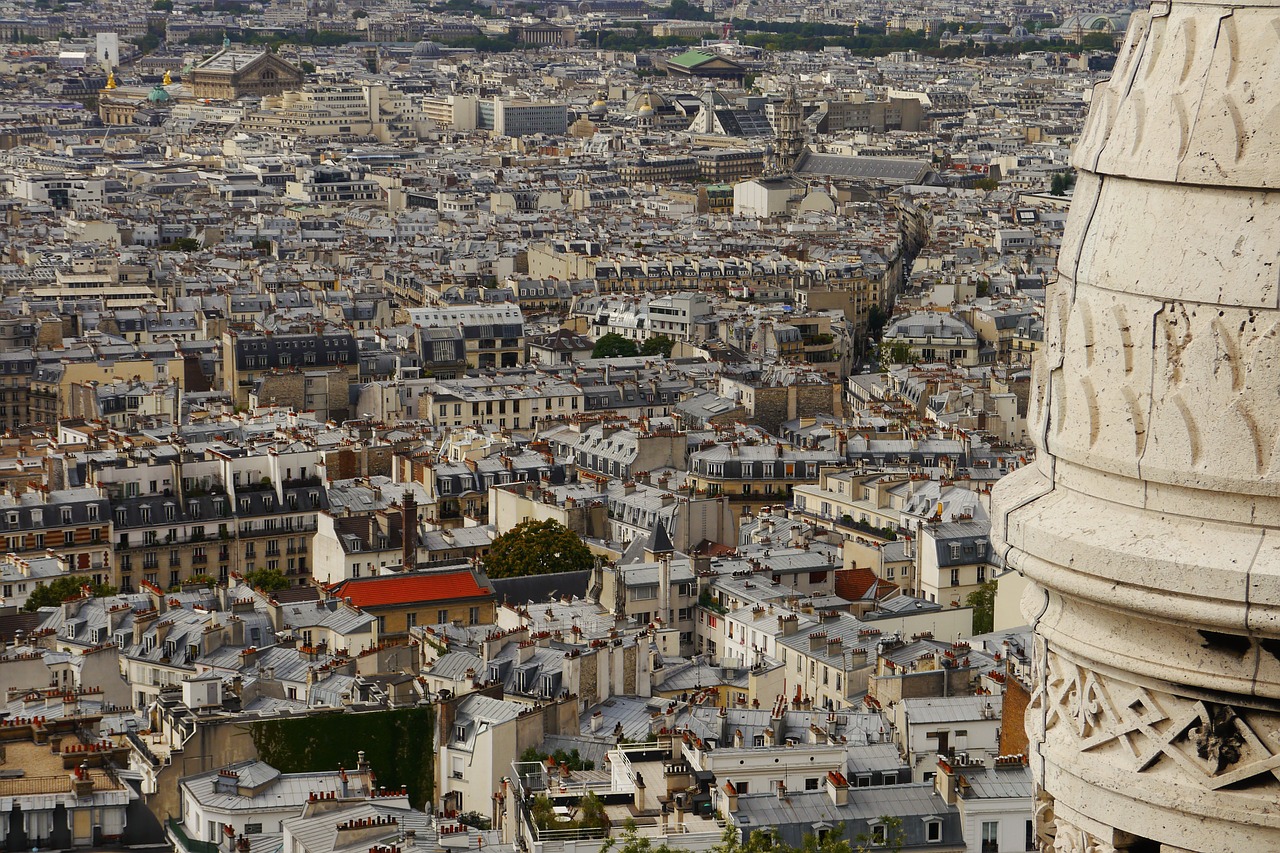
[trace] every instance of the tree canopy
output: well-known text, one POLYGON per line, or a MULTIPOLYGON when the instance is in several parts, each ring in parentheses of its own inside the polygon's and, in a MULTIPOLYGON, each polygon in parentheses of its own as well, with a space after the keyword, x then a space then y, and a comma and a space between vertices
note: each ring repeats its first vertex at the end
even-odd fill
POLYGON ((665 357, 670 357, 675 341, 669 337, 664 335, 660 335, 646 339, 640 348, 640 355, 644 356, 661 355, 665 357))
POLYGON ((995 579, 984 582, 979 588, 966 596, 965 605, 973 608, 973 631, 975 635, 990 633, 994 628, 994 607, 997 587, 995 579))
POLYGON ((80 596, 83 586, 88 586, 92 595, 96 597, 108 596, 116 594, 115 588, 105 584, 94 584, 88 579, 80 577, 65 576, 56 578, 49 582, 35 587, 30 594, 24 606, 25 610, 32 611, 48 606, 59 606, 63 601, 80 596))
POLYGON ((918 360, 908 343, 901 341, 897 341, 890 344, 882 342, 878 349, 881 372, 886 372, 891 366, 906 364, 916 364, 918 360))
POLYGON ((525 521, 495 539, 485 560, 486 573, 492 578, 503 578, 589 570, 595 562, 592 554, 580 537, 554 520, 549 519, 541 521, 525 521))
POLYGON ((592 358, 607 358, 634 357, 640 354, 639 349, 634 341, 628 339, 617 333, 607 333, 597 340, 592 353, 592 358))
POLYGON ((290 587, 292 582, 278 569, 269 569, 265 568, 245 573, 244 580, 255 588, 265 593, 270 593, 290 587))

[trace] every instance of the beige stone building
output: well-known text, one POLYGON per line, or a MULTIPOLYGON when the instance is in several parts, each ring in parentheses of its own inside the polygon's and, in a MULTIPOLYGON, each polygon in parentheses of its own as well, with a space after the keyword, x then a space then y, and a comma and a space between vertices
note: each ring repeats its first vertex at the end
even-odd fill
POLYGON ((305 76, 302 71, 269 51, 254 52, 226 47, 211 57, 195 65, 190 74, 191 86, 196 99, 233 100, 247 95, 262 96, 279 95, 288 90, 299 88, 305 76))

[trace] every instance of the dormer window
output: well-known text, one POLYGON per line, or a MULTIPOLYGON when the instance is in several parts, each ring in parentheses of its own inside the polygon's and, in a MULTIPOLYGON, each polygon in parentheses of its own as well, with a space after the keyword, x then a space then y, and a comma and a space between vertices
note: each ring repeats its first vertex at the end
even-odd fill
POLYGON ((466 742, 466 729, 465 725, 456 725, 454 734, 456 742, 466 742))
POLYGON ((943 823, 941 819, 934 817, 924 817, 925 831, 925 838, 928 843, 941 843, 943 836, 943 823))
POLYGON ((61 519, 63 524, 69 524, 72 520, 72 512, 71 508, 67 507, 61 509, 61 519))

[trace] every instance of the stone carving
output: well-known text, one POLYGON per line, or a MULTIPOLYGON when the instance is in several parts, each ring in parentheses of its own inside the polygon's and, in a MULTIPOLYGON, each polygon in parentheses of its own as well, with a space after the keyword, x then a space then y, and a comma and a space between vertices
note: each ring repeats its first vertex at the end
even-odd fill
POLYGON ((1047 678, 1042 695, 1032 697, 1045 708, 1043 732, 1031 732, 1034 738, 1057 738, 1070 732, 1079 751, 1086 753, 1115 742, 1123 745, 1128 770, 1141 773, 1164 761, 1170 761, 1207 789, 1242 788, 1269 783, 1280 777, 1280 716, 1158 692, 1099 675, 1052 652, 1047 658, 1047 678))
POLYGON ((1076 853, 1182 848, 1209 853, 1280 849, 1280 590, 1280 261, 1274 236, 1280 232, 1280 0, 1254 4, 1153 0, 1148 11, 1135 11, 1110 80, 1094 89, 1090 115, 1071 160, 1080 173, 1058 260, 1059 278, 1047 294, 1044 347, 1035 370, 1028 426, 1040 452, 1035 463, 1003 479, 992 495, 992 546, 1030 581, 1021 606, 1036 635, 1027 725, 1040 849, 1076 853))
POLYGON ((1053 850, 1055 845, 1056 823, 1053 798, 1047 791, 1037 787, 1035 794, 1034 809, 1034 823, 1038 847, 1042 850, 1053 850))

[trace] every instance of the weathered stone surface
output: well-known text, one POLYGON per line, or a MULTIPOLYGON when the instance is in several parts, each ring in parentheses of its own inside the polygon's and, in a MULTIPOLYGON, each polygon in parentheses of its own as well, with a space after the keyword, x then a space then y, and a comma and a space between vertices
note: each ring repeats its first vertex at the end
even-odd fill
POLYGON ((1002 481, 994 497, 993 538, 1010 565, 1030 578, 1022 609, 1036 631, 1035 676, 1027 720, 1039 795, 1036 822, 1042 849, 1064 851, 1167 849, 1226 851, 1280 848, 1280 242, 1280 5, 1159 4, 1134 17, 1111 81, 1099 87, 1075 159, 1080 175, 1047 308, 1045 356, 1036 367, 1030 426, 1042 452, 1036 462, 1002 481))

